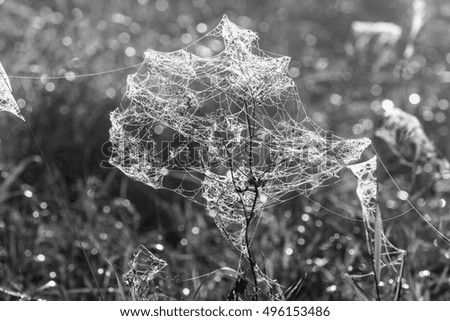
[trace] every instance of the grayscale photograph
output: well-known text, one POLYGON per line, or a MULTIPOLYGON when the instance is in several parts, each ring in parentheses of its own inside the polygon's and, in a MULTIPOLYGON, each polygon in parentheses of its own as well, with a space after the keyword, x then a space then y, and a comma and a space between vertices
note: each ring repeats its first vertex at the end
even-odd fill
MULTIPOLYGON (((447 301, 450 297, 450 1, 442 0, 249 0, 95 0, 0 0, 0 301, 447 301)), ((328 317, 331 311, 325 304, 296 308, 266 305, 255 312, 262 316, 328 317)), ((236 308, 234 316, 245 315, 236 308)))

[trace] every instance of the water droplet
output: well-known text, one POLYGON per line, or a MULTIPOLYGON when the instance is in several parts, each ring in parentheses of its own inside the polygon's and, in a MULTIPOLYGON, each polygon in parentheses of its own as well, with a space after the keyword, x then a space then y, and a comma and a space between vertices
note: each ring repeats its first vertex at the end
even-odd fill
POLYGON ((260 194, 260 202, 265 203, 266 203, 268 199, 266 195, 264 194, 260 194))
POLYGON ((45 255, 41 254, 39 254, 36 256, 36 260, 40 262, 44 262, 46 259, 45 255))
POLYGON ((386 99, 382 101, 381 105, 385 112, 389 112, 393 110, 395 107, 394 102, 392 100, 386 99))
POLYGON ((285 250, 285 254, 289 256, 293 254, 293 249, 289 247, 290 248, 286 248, 285 250))
POLYGON ((198 227, 193 227, 191 230, 192 234, 197 235, 198 235, 200 230, 199 229, 198 227))
POLYGON ((372 95, 377 96, 381 95, 382 91, 382 89, 380 85, 376 84, 372 86, 370 90, 372 94, 372 95))
POLYGON ((416 105, 420 103, 421 99, 421 97, 416 93, 414 93, 409 96, 409 102, 414 105, 416 105))
POLYGON ((130 57, 134 57, 136 53, 136 52, 135 48, 131 47, 127 47, 125 50, 125 52, 126 56, 130 57))
POLYGON ((207 30, 207 25, 204 23, 200 23, 196 26, 196 30, 200 33, 205 33, 207 30))
POLYGON ((423 278, 425 277, 429 277, 431 274, 431 272, 427 270, 423 270, 419 272, 419 277, 423 278))
POLYGON ((343 99, 341 95, 334 93, 332 95, 331 93, 329 100, 331 104, 338 106, 342 104, 343 99))
POLYGON ((155 4, 155 7, 158 11, 163 12, 167 10, 169 6, 169 4, 167 0, 157 0, 155 4))
POLYGON ((409 195, 406 191, 399 191, 398 193, 397 191, 397 196, 399 199, 404 201, 408 199, 409 195))
POLYGON ((336 291, 337 290, 337 286, 335 285, 330 285, 332 286, 328 286, 326 289, 326 290, 328 293, 332 293, 336 291))
POLYGON ((51 92, 53 92, 55 89, 56 88, 54 83, 50 82, 49 82, 45 84, 45 87, 46 91, 51 92))
POLYGON ((33 195, 33 193, 29 190, 25 190, 23 193, 25 197, 31 198, 33 195))

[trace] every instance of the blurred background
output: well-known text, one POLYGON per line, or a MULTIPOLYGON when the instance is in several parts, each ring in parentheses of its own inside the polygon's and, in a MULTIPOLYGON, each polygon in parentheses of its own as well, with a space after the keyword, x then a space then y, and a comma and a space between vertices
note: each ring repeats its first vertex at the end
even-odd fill
MULTIPOLYGON (((161 277, 161 288, 167 296, 181 300, 201 299, 224 300, 236 281, 225 272, 210 273, 224 267, 236 268, 239 257, 225 241, 204 209, 168 191, 159 191, 130 180, 117 169, 99 166, 106 159, 104 143, 108 141, 109 113, 119 105, 125 92, 127 75, 135 72, 135 67, 89 77, 75 77, 135 65, 142 62, 145 49, 172 51, 186 46, 214 28, 224 13, 234 23, 259 33, 261 49, 292 57, 289 73, 297 83, 302 100, 312 118, 325 129, 345 138, 369 137, 403 190, 414 196, 412 200, 428 221, 445 233, 449 230, 450 187, 444 179, 436 179, 436 164, 423 163, 413 168, 401 164, 385 143, 373 135, 382 122, 382 110, 395 106, 417 117, 439 152, 439 160, 449 159, 450 3, 445 0, 378 0, 313 0, 245 1, 89 0, 16 1, 0 0, 0 59, 10 79, 17 102, 27 116, 68 204, 107 300, 122 299, 118 282, 129 269, 128 263, 138 245, 142 244, 168 263, 161 277), (29 76, 37 79, 17 78, 13 76, 29 76), (63 76, 52 80, 47 76, 63 76)), ((57 195, 24 123, 4 111, 0 116, 0 300, 27 299, 76 300, 96 299, 93 282, 70 224, 59 206, 57 195)), ((297 300, 354 300, 360 298, 344 274, 371 272, 362 222, 351 220, 360 217, 360 205, 355 193, 356 179, 347 171, 343 171, 341 181, 315 191, 310 200, 299 197, 265 212, 254 243, 271 277, 286 287, 307 274, 297 300), (319 204, 342 215, 332 214, 319 204)), ((450 300, 450 248, 413 212, 394 218, 410 208, 384 172, 380 174, 380 201, 386 234, 393 244, 408 251, 401 298, 405 300, 450 300)))

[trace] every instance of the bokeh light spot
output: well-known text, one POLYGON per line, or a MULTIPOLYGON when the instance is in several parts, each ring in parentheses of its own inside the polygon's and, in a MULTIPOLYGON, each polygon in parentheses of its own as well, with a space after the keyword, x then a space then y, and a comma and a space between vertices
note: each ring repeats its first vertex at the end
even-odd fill
POLYGON ((414 93, 409 96, 409 102, 414 105, 416 105, 420 103, 421 99, 421 97, 416 93, 414 93))

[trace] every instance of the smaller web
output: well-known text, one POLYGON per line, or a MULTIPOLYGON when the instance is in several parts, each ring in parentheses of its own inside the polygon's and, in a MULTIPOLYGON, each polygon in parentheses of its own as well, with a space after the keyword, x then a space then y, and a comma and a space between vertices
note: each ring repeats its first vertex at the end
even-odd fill
POLYGON ((154 280, 168 264, 165 261, 156 257, 153 253, 141 244, 138 251, 129 263, 129 270, 123 277, 125 283, 131 287, 131 291, 133 295, 137 296, 138 299, 144 299, 155 294, 157 292, 154 286, 154 280))
POLYGON ((167 266, 167 263, 163 260, 156 257, 152 252, 142 245, 141 245, 138 251, 134 256, 134 257, 129 263, 130 270, 125 274, 125 279, 137 281, 138 282, 128 282, 132 284, 142 282, 147 282, 152 281, 161 270, 167 266))
POLYGON ((0 111, 6 111, 16 116, 24 121, 24 119, 22 115, 19 107, 17 103, 12 94, 12 88, 8 77, 1 63, 0 64, 0 111))
MULTIPOLYGON (((377 180, 376 176, 377 166, 377 157, 375 156, 367 161, 360 163, 347 166, 357 178, 357 185, 356 192, 362 207, 362 214, 369 250, 372 254, 374 263, 376 276, 379 283, 384 279, 382 269, 388 269, 398 276, 400 271, 398 267, 402 265, 404 259, 405 251, 396 247, 391 243, 383 232, 381 216, 377 204, 377 180), (377 271, 377 266, 381 269, 377 271), (378 258, 380 260, 377 265, 378 258)), ((390 273, 385 273, 386 277, 391 276, 390 273)))

